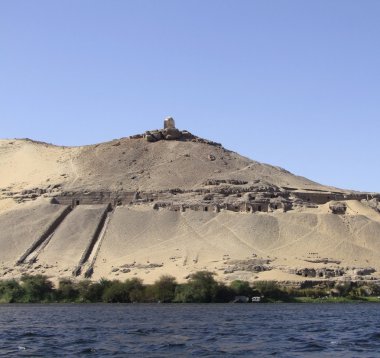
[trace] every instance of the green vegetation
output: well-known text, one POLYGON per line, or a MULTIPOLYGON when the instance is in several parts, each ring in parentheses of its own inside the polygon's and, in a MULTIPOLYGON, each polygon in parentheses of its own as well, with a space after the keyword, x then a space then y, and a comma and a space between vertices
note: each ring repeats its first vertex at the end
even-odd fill
POLYGON ((227 287, 223 284, 217 282, 213 277, 213 273, 205 271, 200 271, 191 275, 188 282, 186 284, 178 285, 175 290, 174 302, 191 303, 199 303, 222 302, 227 302, 234 298, 234 293, 232 289, 227 287))
POLYGON ((200 271, 191 275, 186 283, 179 284, 174 277, 167 275, 162 276, 154 283, 146 286, 141 279, 134 278, 123 281, 102 279, 96 282, 85 280, 77 282, 70 279, 61 279, 56 287, 52 283, 46 276, 40 275, 32 276, 26 275, 17 280, 13 279, 0 281, 0 303, 36 303, 59 302, 94 302, 117 303, 150 302, 157 302, 168 303, 172 302, 185 303, 231 302, 240 297, 260 297, 262 302, 297 302, 301 303, 314 302, 380 302, 380 283, 362 282, 347 282, 341 283, 327 282, 322 286, 320 282, 314 286, 309 282, 298 288, 283 286, 273 281, 259 281, 252 284, 246 281, 237 280, 232 282, 228 286, 215 280, 213 272, 200 271))

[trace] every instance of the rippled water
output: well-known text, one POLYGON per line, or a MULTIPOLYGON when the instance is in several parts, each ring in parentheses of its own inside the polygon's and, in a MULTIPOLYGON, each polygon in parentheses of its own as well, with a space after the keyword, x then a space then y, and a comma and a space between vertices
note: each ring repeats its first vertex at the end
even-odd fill
POLYGON ((271 356, 288 357, 380 357, 380 306, 375 304, 207 304, 200 305, 190 304, 97 304, 75 305, 51 304, 53 305, 0 305, 0 356, 8 357, 13 356, 51 357, 60 356, 102 356, 123 357, 127 356, 160 357, 194 356, 199 357, 271 356))

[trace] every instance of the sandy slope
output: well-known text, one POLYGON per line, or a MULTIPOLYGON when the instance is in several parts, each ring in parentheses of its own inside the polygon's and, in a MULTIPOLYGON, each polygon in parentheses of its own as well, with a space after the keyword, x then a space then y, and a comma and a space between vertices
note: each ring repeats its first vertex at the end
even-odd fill
POLYGON ((70 170, 70 159, 77 149, 67 149, 33 141, 27 140, 0 140, 0 188, 10 188, 13 190, 20 190, 38 186, 44 187, 53 183, 61 183, 64 173, 70 170))
POLYGON ((48 244, 38 257, 38 262, 43 265, 53 265, 58 267, 58 271, 62 269, 72 272, 74 268, 78 265, 80 259, 95 232, 100 219, 106 209, 106 205, 83 205, 75 208, 67 217, 62 224, 56 231, 48 244))
POLYGON ((7 188, 14 191, 35 187, 46 188, 60 183, 64 189, 110 190, 143 191, 177 188, 188 189, 200 186, 208 179, 213 178, 232 179, 239 179, 248 181, 261 180, 270 184, 300 188, 317 189, 322 190, 327 188, 305 178, 296 176, 280 168, 256 162, 220 147, 213 146, 203 143, 199 143, 175 141, 162 141, 154 143, 148 143, 143 139, 129 139, 125 138, 116 141, 81 147, 60 147, 28 140, 0 140, 0 189, 7 188), (209 154, 215 157, 214 162, 208 159, 209 154))
MULTIPOLYGON (((247 214, 229 212, 215 213, 188 212, 184 213, 123 208, 118 208, 110 224, 106 238, 101 248, 95 271, 97 277, 109 275, 113 268, 120 268, 127 264, 131 271, 125 274, 118 271, 114 273, 122 277, 129 277, 139 273, 149 282, 161 274, 168 271, 181 278, 196 270, 207 269, 218 272, 220 277, 226 279, 241 277, 253 279, 255 276, 276 278, 276 271, 254 275, 242 272, 224 275, 224 270, 228 265, 228 259, 250 259, 254 257, 269 258, 272 266, 287 267, 302 267, 371 266, 380 268, 377 258, 380 253, 380 225, 380 215, 374 220, 364 215, 348 215, 344 218, 327 212, 327 208, 299 213, 247 214), (328 258, 341 261, 341 265, 331 264, 312 264, 304 259, 328 258), (150 263, 163 264, 163 267, 149 268, 150 263), (130 267, 131 263, 146 267, 138 268, 130 267)), ((291 275, 293 280, 298 276, 291 275)))
POLYGON ((13 266, 15 263, 33 242, 36 241, 53 220, 64 210, 64 206, 56 206, 45 203, 27 203, 19 206, 0 215, 0 261, 2 266, 13 266))
MULTIPOLYGON (((247 214, 225 211, 218 213, 187 211, 182 213, 165 210, 154 211, 151 206, 129 207, 117 207, 111 217, 95 263, 93 279, 98 279, 102 277, 117 278, 141 277, 147 282, 152 282, 162 274, 172 274, 182 281, 192 272, 205 269, 216 272, 220 280, 229 281, 237 278, 251 280, 263 279, 300 280, 304 278, 291 273, 296 268, 344 268, 351 272, 353 268, 370 267, 380 270, 378 258, 380 254, 380 215, 375 215, 360 204, 350 202, 349 206, 357 210, 344 216, 329 214, 327 206, 303 211, 247 214), (235 261, 253 260, 269 260, 268 265, 272 270, 257 273, 241 270, 229 272, 235 261), (309 262, 324 258, 332 262, 323 263, 309 262)), ((42 273, 57 277, 69 277, 82 255, 105 207, 79 206, 70 213, 37 257, 37 262, 30 266, 20 265, 3 277, 19 276, 22 272, 42 273)), ((34 234, 56 216, 61 206, 38 203, 27 205, 0 215, 0 225, 2 232, 0 238, 2 270, 6 271, 23 253, 35 238, 34 234), (4 231, 7 223, 11 226, 4 231)))

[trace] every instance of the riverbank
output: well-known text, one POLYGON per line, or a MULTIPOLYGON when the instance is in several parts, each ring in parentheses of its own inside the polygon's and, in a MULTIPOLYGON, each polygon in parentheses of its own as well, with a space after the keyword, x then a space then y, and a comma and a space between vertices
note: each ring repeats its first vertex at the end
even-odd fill
POLYGON ((239 280, 233 281, 229 285, 216 281, 212 272, 204 271, 199 271, 189 276, 186 283, 178 283, 174 277, 166 275, 161 277, 152 284, 144 284, 140 278, 134 278, 123 281, 102 279, 96 282, 88 280, 76 281, 69 279, 61 279, 56 286, 47 276, 40 275, 30 276, 23 276, 19 279, 0 280, 0 303, 64 303, 68 302, 77 303, 156 303, 204 303, 255 302, 278 303, 282 302, 293 303, 343 303, 366 302, 380 302, 380 284, 376 282, 350 282, 346 281, 340 282, 327 281, 313 286, 306 282, 298 287, 293 287, 273 281, 260 281, 253 283, 239 280))

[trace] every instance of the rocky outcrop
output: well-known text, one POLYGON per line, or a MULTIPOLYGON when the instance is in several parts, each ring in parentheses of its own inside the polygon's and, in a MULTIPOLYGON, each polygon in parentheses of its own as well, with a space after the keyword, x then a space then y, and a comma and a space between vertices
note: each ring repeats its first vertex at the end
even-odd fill
POLYGON ((147 131, 145 134, 145 139, 149 142, 154 142, 162 140, 176 140, 181 138, 185 138, 190 137, 186 134, 189 132, 184 131, 185 133, 182 132, 175 128, 168 128, 160 130, 147 131))
MULTIPOLYGON (((273 185, 269 185, 262 181, 251 181, 229 178, 224 179, 216 178, 211 178, 202 182, 199 187, 184 190, 179 188, 165 189, 154 191, 126 191, 122 190, 112 191, 92 191, 88 190, 76 191, 63 191, 61 184, 49 185, 43 188, 26 189, 19 192, 14 191, 9 188, 0 189, 0 196, 4 198, 11 198, 18 202, 34 200, 41 196, 51 199, 51 203, 74 206, 85 204, 109 204, 113 206, 151 204, 154 209, 165 208, 175 211, 184 211, 188 209, 198 211, 212 211, 217 212, 224 210, 249 213, 264 212, 288 211, 300 208, 315 208, 319 206, 312 202, 303 200, 297 197, 298 193, 273 185)), ((347 205, 345 201, 330 201, 329 206, 331 213, 342 215, 346 213, 347 205)), ((376 197, 369 201, 362 198, 362 202, 376 210, 380 200, 376 197)), ((317 201, 325 203, 322 199, 328 199, 324 197, 317 201)), ((346 197, 351 200, 355 198, 346 197)))
POLYGON ((354 275, 359 276, 367 276, 377 271, 374 268, 370 267, 366 267, 364 268, 353 268, 351 273, 354 275))
POLYGON ((347 205, 343 202, 333 202, 331 203, 330 203, 329 207, 333 214, 338 214, 342 215, 346 213, 347 205))
POLYGON ((52 196, 60 193, 60 189, 61 185, 59 183, 54 185, 48 185, 44 188, 38 187, 29 189, 25 189, 21 191, 12 191, 11 188, 4 188, 0 189, 0 196, 4 198, 11 198, 17 203, 21 203, 26 201, 30 201, 42 196, 52 196))
MULTIPOLYGON (((222 145, 219 143, 207 140, 196 136, 192 134, 186 130, 181 130, 174 128, 169 127, 169 128, 153 130, 146 131, 144 135, 135 136, 135 138, 141 138, 141 136, 145 138, 147 142, 157 142, 163 140, 173 140, 188 141, 207 144, 213 146, 217 146, 221 147, 222 145)), ((209 155, 208 160, 213 161, 216 159, 214 155, 209 155)), ((132 137, 129 138, 133 139, 132 137)))
POLYGON ((380 212, 380 199, 376 198, 373 198, 369 200, 363 199, 361 202, 366 205, 378 212, 380 212))
POLYGON ((360 277, 369 276, 377 271, 373 267, 358 268, 348 268, 350 267, 342 268, 341 267, 331 268, 326 267, 320 268, 308 268, 292 269, 288 270, 288 273, 295 274, 306 278, 322 278, 327 279, 337 277, 347 277, 356 278, 360 277))
POLYGON ((209 186, 218 186, 221 184, 242 185, 244 185, 248 184, 248 182, 243 180, 229 179, 209 179, 204 182, 204 185, 209 186))
POLYGON ((336 269, 328 268, 302 268, 300 269, 293 269, 289 270, 289 273, 298 275, 303 277, 314 278, 326 278, 339 277, 344 275, 346 271, 341 268, 334 268, 336 269))
POLYGON ((272 268, 269 266, 270 260, 264 259, 251 259, 249 260, 229 260, 227 263, 229 266, 224 269, 224 273, 226 274, 233 273, 237 271, 244 271, 256 273, 266 271, 270 271, 272 268))
POLYGON ((312 263, 316 263, 331 264, 338 264, 338 266, 341 262, 341 260, 332 259, 326 258, 317 258, 313 259, 305 259, 304 261, 312 263))

